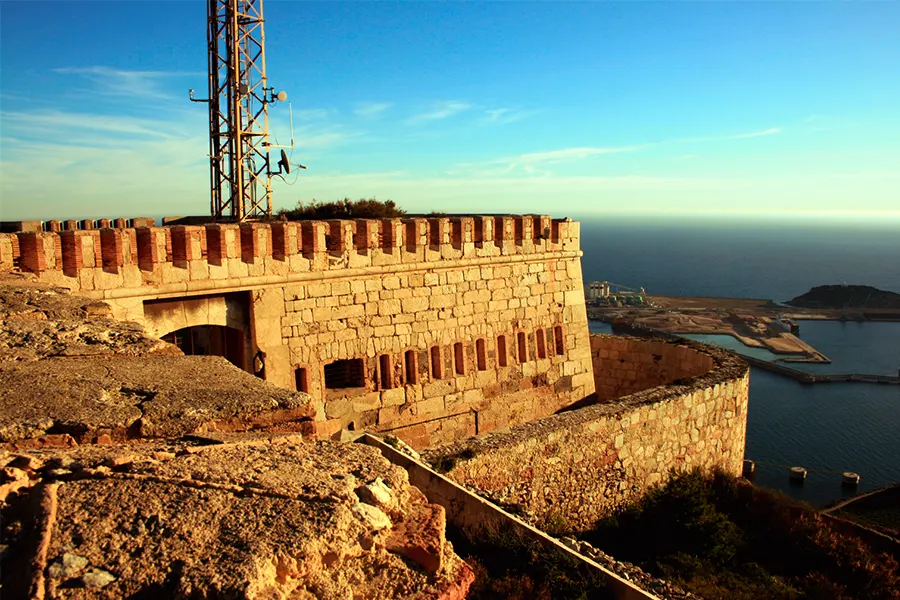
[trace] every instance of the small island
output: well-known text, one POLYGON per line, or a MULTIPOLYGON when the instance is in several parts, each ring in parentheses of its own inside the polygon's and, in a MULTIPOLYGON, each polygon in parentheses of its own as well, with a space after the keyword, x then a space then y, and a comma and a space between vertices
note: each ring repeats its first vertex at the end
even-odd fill
POLYGON ((816 309, 900 309, 900 294, 863 285, 825 285, 814 287, 804 294, 785 303, 794 307, 816 309))

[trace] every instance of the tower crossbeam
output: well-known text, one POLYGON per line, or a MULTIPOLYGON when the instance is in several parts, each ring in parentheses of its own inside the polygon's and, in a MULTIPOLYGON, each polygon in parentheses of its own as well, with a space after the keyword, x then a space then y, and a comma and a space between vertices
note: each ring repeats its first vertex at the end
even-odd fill
POLYGON ((271 173, 268 149, 268 92, 266 71, 263 8, 263 0, 208 0, 208 12, 209 134, 211 213, 215 220, 243 221, 271 215, 271 173))

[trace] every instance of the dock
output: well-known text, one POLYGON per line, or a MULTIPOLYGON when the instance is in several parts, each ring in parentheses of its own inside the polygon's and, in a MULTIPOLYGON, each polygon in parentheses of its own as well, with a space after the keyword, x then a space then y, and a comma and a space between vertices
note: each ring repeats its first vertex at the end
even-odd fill
POLYGON ((816 374, 792 368, 773 362, 738 353, 743 359, 747 361, 750 365, 789 377, 804 384, 854 382, 895 385, 900 385, 900 376, 851 373, 845 374, 816 374))

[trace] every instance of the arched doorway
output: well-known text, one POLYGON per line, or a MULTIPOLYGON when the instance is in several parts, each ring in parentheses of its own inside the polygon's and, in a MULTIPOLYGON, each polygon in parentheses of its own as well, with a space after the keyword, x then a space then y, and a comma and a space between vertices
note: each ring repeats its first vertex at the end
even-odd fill
POLYGON ((183 328, 162 336, 164 341, 174 344, 187 355, 211 355, 224 357, 237 367, 247 370, 244 333, 240 330, 229 327, 216 325, 198 325, 183 328))

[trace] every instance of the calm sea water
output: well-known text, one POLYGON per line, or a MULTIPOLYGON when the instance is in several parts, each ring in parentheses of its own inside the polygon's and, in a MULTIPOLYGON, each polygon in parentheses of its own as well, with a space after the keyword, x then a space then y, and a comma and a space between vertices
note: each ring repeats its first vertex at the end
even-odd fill
MULTIPOLYGON (((775 223, 623 221, 582 221, 583 266, 585 281, 606 280, 633 287, 645 287, 650 294, 764 298, 783 302, 819 284, 838 283, 864 284, 900 292, 900 223, 865 225, 775 223)), ((900 387, 858 383, 806 385, 755 368, 751 373, 746 457, 760 462, 755 482, 821 506, 852 493, 840 487, 840 470, 861 473, 860 492, 900 481, 900 387), (772 465, 798 465, 813 469, 804 485, 791 485, 785 468, 772 465)), ((832 365, 790 365, 812 371, 896 374, 900 364, 900 323, 844 323, 801 320, 800 336, 833 360, 832 365)), ((754 354, 731 337, 702 339, 754 354)), ((608 326, 592 322, 592 330, 608 332, 608 326)))

